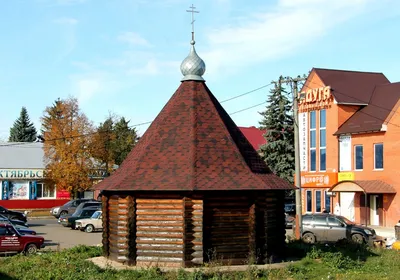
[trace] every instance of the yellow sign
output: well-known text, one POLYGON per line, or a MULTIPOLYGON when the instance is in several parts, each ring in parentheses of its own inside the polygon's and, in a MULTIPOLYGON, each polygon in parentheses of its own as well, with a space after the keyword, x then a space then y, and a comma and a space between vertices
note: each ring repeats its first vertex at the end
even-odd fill
POLYGON ((330 106, 331 102, 333 99, 331 94, 331 90, 330 86, 325 86, 327 87, 324 87, 312 89, 307 90, 306 92, 300 93, 300 96, 305 96, 305 98, 299 98, 299 112, 302 112, 322 109, 327 108, 330 106))
POLYGON ((355 175, 354 172, 339 172, 338 175, 338 182, 343 181, 353 181, 355 179, 355 175))

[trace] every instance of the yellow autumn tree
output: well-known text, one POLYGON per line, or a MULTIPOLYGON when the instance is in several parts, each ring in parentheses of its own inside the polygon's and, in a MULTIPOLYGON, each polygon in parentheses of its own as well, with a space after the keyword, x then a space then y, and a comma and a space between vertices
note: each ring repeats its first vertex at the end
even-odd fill
POLYGON ((72 196, 76 196, 77 191, 81 191, 90 188, 92 184, 89 176, 94 164, 89 151, 91 143, 91 135, 93 132, 93 126, 84 113, 80 111, 77 99, 73 98, 69 98, 64 100, 57 100, 51 107, 47 107, 41 120, 42 124, 42 135, 44 139, 44 147, 46 170, 46 177, 56 183, 57 189, 68 190, 72 196))

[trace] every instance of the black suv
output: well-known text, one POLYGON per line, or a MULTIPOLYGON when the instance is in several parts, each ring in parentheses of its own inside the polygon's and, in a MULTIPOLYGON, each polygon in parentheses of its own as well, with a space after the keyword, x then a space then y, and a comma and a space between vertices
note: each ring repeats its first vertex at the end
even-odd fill
MULTIPOLYGON (((374 229, 362 225, 356 224, 344 217, 330 214, 324 214, 307 214, 302 216, 302 222, 303 226, 302 231, 302 240, 306 243, 312 244, 316 242, 336 242, 342 239, 346 239, 356 243, 366 243, 371 244, 377 237, 374 229)), ((294 232, 297 225, 293 225, 294 232)))
POLYGON ((21 212, 9 210, 1 206, 0 207, 0 214, 6 217, 11 220, 17 220, 21 221, 25 223, 27 222, 27 218, 25 214, 21 212))

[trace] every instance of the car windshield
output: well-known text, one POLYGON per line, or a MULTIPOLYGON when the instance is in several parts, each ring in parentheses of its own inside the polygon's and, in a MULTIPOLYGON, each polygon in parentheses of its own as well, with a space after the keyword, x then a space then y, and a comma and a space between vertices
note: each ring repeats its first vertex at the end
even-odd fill
POLYGON ((100 217, 101 213, 100 211, 95 211, 97 212, 93 213, 92 217, 90 217, 96 219, 100 217))
POLYGON ((340 216, 340 217, 344 223, 346 223, 348 225, 354 225, 355 223, 346 218, 342 216, 340 216))
POLYGON ((70 201, 66 203, 62 206, 67 206, 68 207, 69 205, 70 207, 73 201, 70 201))
POLYGON ((0 211, 5 212, 7 210, 1 206, 0 207, 0 211))
POLYGON ((83 210, 77 210, 79 211, 75 211, 72 215, 73 217, 77 217, 81 215, 82 211, 83 210))

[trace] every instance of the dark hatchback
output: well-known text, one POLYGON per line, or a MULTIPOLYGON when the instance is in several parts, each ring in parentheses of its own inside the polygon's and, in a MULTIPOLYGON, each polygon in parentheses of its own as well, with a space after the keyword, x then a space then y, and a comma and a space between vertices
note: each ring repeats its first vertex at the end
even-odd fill
MULTIPOLYGON (((366 243, 370 244, 377 238, 375 230, 371 228, 362 225, 356 224, 344 217, 330 214, 324 214, 307 214, 302 216, 303 231, 302 238, 303 242, 311 244, 318 242, 335 242, 344 239, 357 243, 366 243)), ((294 223, 293 227, 294 231, 296 226, 294 223)))
POLYGON ((73 229, 75 229, 75 222, 80 219, 90 218, 93 214, 96 211, 100 210, 100 207, 88 207, 90 208, 85 208, 75 212, 74 214, 70 215, 63 216, 59 218, 59 223, 60 223, 65 227, 70 227, 73 229))
POLYGON ((21 221, 25 223, 27 222, 27 218, 25 214, 21 212, 9 210, 1 206, 0 207, 0 214, 5 216, 6 217, 11 220, 17 220, 21 221))

